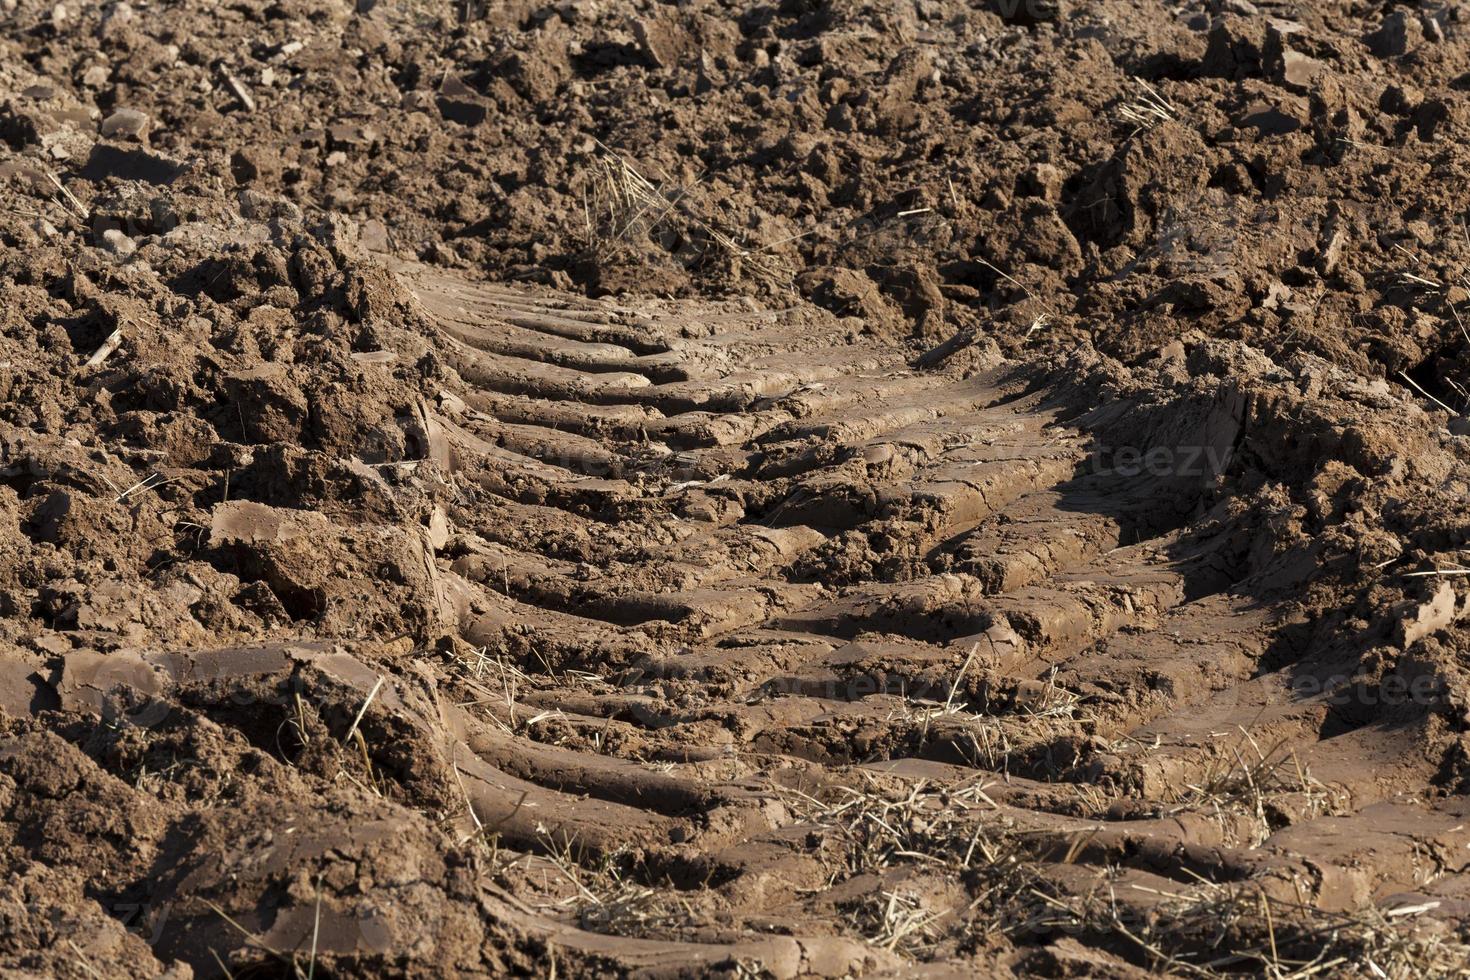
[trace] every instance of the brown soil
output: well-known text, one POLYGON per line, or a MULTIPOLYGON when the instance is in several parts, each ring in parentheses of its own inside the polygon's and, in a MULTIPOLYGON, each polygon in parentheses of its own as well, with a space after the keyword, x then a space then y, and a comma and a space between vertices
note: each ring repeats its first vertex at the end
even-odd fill
POLYGON ((0 0, 0 969, 5 975, 83 977, 1268 975, 1448 976, 1470 969, 1470 595, 1467 590, 1470 241, 1462 186, 1470 161, 1470 9, 1451 4, 997 0, 564 3, 305 0, 83 4, 0 0))

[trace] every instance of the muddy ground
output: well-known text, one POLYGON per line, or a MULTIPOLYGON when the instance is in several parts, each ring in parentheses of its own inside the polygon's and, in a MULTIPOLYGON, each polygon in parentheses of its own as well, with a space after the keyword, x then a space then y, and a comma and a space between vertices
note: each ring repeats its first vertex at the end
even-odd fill
POLYGON ((1470 968, 1470 776, 1469 407, 1470 8, 1460 3, 1081 0, 453 3, 424 0, 0 2, 0 973, 33 977, 722 976, 1451 976, 1470 968))

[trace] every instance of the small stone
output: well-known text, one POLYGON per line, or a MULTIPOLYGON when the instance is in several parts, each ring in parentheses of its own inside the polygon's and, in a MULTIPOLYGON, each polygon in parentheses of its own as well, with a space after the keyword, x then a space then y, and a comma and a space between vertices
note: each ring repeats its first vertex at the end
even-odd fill
POLYGON ((150 126, 150 118, 143 112, 128 108, 123 108, 115 111, 103 121, 100 131, 103 138, 125 140, 142 141, 150 126))
POLYGON ((104 65, 93 65, 86 69, 81 78, 83 86, 95 90, 100 89, 106 86, 110 77, 110 70, 104 65))
POLYGON ((385 253, 390 251, 390 243, 387 229, 383 223, 376 219, 369 219, 362 224, 359 239, 363 247, 371 252, 385 253))
POLYGON ((132 254, 137 247, 133 240, 118 229, 110 228, 102 233, 103 246, 115 255, 121 258, 132 254))
POLYGON ((347 159, 346 154, 340 150, 335 150, 328 154, 323 164, 328 167, 336 167, 345 163, 347 159))

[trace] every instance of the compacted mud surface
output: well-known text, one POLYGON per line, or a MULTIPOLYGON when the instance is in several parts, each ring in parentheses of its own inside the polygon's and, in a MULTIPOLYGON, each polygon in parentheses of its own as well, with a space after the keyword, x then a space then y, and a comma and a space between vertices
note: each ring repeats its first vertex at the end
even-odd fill
POLYGON ((943 0, 750 2, 0 2, 0 973, 33 977, 718 976, 1450 976, 1470 968, 1470 624, 1467 270, 1470 10, 1459 4, 943 0))

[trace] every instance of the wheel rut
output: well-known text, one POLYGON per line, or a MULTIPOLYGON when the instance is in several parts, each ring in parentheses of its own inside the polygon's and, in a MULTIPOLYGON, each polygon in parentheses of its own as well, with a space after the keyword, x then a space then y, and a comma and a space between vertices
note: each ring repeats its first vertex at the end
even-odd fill
MULTIPOLYGON (((1281 903, 1306 923, 1396 898, 1456 907, 1452 880, 1470 851, 1458 797, 1429 796, 1440 762, 1421 749, 1438 720, 1425 706, 1344 707, 1335 689, 1433 611, 1308 602, 1324 560, 1322 543, 1287 531, 1302 509, 1260 469, 1321 437, 1278 433, 1312 416, 1309 401, 1286 410, 1225 380, 1162 393, 1102 361, 1013 361, 984 351, 921 358, 812 307, 769 310, 749 302, 598 302, 401 263, 390 274, 423 321, 444 385, 406 423, 419 460, 350 470, 359 484, 387 495, 400 477, 436 487, 434 512, 422 525, 358 531, 405 544, 410 561, 379 565, 382 587, 415 580, 431 598, 435 644, 417 649, 311 640, 192 652, 152 648, 67 658, 54 690, 63 708, 85 712, 119 685, 194 713, 293 765, 317 752, 307 702, 352 758, 354 782, 428 813, 487 864, 499 896, 486 914, 519 935, 635 975, 905 975, 938 946, 979 956, 1005 936, 1018 971, 1063 931, 1102 957, 1130 955, 1116 926, 1143 923, 1175 948, 1209 949, 1212 924, 1234 895, 1281 903)), ((207 533, 214 548, 276 547, 346 521, 237 501, 217 504, 207 533)), ((185 877, 152 899, 210 924, 208 904, 185 877)))
MULTIPOLYGON (((666 851, 706 868, 716 885, 701 901, 738 927, 826 937, 847 911, 895 894, 891 872, 840 875, 839 897, 822 886, 852 831, 824 800, 908 799, 907 819, 929 819, 1024 851, 1048 893, 1070 902, 1110 879, 1120 908, 1144 916, 1157 907, 1161 880, 1171 893, 1260 878, 1324 908, 1340 899, 1294 840, 1391 824, 1402 815, 1373 778, 1332 765, 1335 738, 1324 737, 1328 706, 1299 695, 1286 671, 1262 670, 1282 631, 1299 621, 1288 580, 1249 579, 1251 526, 1216 493, 1247 419, 1240 400, 1166 407, 1089 403, 1042 366, 995 360, 956 370, 923 370, 846 322, 804 311, 668 302, 636 308, 463 281, 445 273, 405 267, 399 273, 442 332, 441 349, 468 385, 442 417, 442 438, 458 472, 479 490, 449 515, 458 533, 436 562, 454 597, 464 646, 521 678, 515 697, 486 694, 483 715, 514 731, 515 749, 479 754, 570 807, 597 807, 599 847, 666 851), (1153 413, 1134 446, 1107 445, 1133 410, 1153 413), (531 725, 506 715, 514 700, 556 722, 531 725)), ((1414 876, 1380 865, 1359 891, 1415 886, 1414 876)), ((970 892, 932 914, 960 926, 984 904, 970 892)), ((474 684, 505 695, 505 685, 483 670, 474 684)), ((1454 818, 1422 813, 1439 834, 1454 818)))

